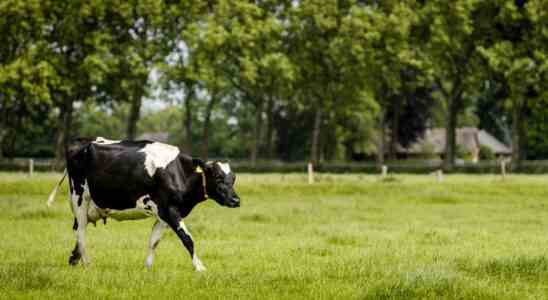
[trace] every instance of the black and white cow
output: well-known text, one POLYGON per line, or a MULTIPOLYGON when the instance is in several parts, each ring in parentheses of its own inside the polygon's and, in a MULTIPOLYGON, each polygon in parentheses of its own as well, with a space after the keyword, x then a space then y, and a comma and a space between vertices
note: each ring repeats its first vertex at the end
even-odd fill
POLYGON ((233 189, 235 177, 228 164, 223 162, 204 162, 181 153, 177 147, 161 143, 148 141, 114 141, 99 137, 94 139, 76 139, 66 147, 66 173, 48 198, 48 205, 52 204, 57 190, 67 174, 70 188, 70 204, 75 218, 73 228, 76 232, 76 245, 69 259, 70 265, 75 265, 81 260, 84 265, 89 263, 85 245, 85 234, 87 224, 110 218, 121 220, 139 219, 149 217, 156 218, 149 241, 148 254, 145 261, 145 266, 152 267, 155 248, 160 241, 162 230, 169 226, 175 232, 191 255, 194 268, 198 271, 204 271, 205 267, 196 254, 192 237, 183 220, 197 204, 209 198, 213 199, 221 205, 231 207, 238 207, 241 201, 233 189))

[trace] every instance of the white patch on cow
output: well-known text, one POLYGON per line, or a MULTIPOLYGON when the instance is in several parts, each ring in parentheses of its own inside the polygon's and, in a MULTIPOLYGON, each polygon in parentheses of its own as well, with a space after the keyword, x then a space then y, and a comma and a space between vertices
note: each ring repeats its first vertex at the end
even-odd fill
POLYGON ((184 230, 186 234, 190 236, 192 239, 192 236, 190 232, 186 226, 186 225, 182 219, 179 223, 179 226, 184 230))
POLYGON ((106 139, 102 137, 97 137, 93 143, 100 144, 106 144, 104 145, 119 143, 121 142, 118 140, 112 140, 106 139))
POLYGON ((206 269, 204 265, 201 260, 200 260, 196 254, 193 254, 192 261, 192 263, 196 271, 201 272, 206 271, 206 269))
POLYGON ((75 217, 77 216, 78 208, 77 202, 78 200, 78 196, 76 193, 74 186, 74 182, 73 180, 69 178, 69 183, 72 188, 72 192, 71 193, 69 188, 69 198, 71 206, 71 209, 75 217))
MULTIPOLYGON (((192 263, 196 271, 201 272, 206 270, 205 266, 195 253, 193 253, 192 259, 192 263)), ((190 232, 186 226, 183 220, 180 220, 179 225, 180 229, 181 227, 185 233, 186 234, 192 239, 192 236, 190 232)))
POLYGON ((230 174, 231 170, 229 164, 227 163, 223 163, 219 162, 217 163, 221 169, 226 175, 230 174))
POLYGON ((142 149, 138 152, 144 152, 146 156, 145 157, 145 168, 148 174, 152 177, 155 173, 158 168, 164 168, 177 157, 180 152, 178 148, 173 146, 161 143, 156 142, 148 144, 142 149))
MULTIPOLYGON (((87 182, 85 182, 83 187, 85 192, 81 195, 82 197, 82 201, 80 206, 77 205, 79 203, 76 203, 77 208, 76 219, 77 219, 78 227, 76 231, 76 235, 78 246, 78 250, 81 256, 82 263, 85 265, 89 264, 89 259, 86 253, 85 241, 86 229, 88 221, 88 212, 90 201, 90 199, 84 194, 89 193, 89 189, 87 186, 87 182)), ((76 199, 74 200, 78 201, 79 196, 74 193, 76 199)), ((73 190, 75 191, 74 185, 73 190)))

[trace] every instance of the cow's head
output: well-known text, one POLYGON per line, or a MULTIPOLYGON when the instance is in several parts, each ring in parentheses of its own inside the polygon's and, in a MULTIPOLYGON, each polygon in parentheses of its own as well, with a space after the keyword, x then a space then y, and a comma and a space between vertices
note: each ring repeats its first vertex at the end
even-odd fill
POLYGON ((228 162, 216 161, 214 162, 209 162, 202 165, 203 167, 206 179, 206 188, 208 196, 212 198, 221 205, 229 207, 240 207, 240 199, 234 190, 234 185, 236 178, 229 165, 228 162))

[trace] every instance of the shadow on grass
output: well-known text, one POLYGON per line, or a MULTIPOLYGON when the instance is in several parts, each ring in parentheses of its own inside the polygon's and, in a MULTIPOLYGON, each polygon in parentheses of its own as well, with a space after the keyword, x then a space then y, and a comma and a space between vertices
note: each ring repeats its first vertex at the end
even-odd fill
POLYGON ((43 209, 32 209, 24 210, 17 214, 17 218, 22 218, 26 220, 33 219, 45 219, 54 218, 60 216, 61 216, 61 214, 54 211, 50 209, 51 210, 49 210, 45 208, 43 209))
POLYGON ((329 244, 339 246, 354 246, 358 245, 358 241, 353 237, 347 236, 332 236, 328 238, 327 237, 326 242, 329 244))
POLYGON ((462 270, 476 277, 487 276, 508 279, 524 279, 530 281, 544 281, 548 276, 548 258, 541 256, 534 257, 518 256, 514 257, 497 258, 481 262, 477 264, 471 264, 464 260, 457 261, 457 267, 462 270))
POLYGON ((387 175, 389 176, 379 178, 379 180, 378 181, 382 183, 398 183, 402 182, 402 180, 392 175, 387 175))
POLYGON ((423 202, 422 200, 423 203, 432 204, 456 204, 460 202, 460 201, 457 197, 450 195, 436 195, 436 196, 426 199, 423 202))
POLYGON ((250 215, 241 216, 240 219, 240 220, 248 222, 263 223, 270 223, 271 221, 270 217, 260 214, 254 214, 250 215))

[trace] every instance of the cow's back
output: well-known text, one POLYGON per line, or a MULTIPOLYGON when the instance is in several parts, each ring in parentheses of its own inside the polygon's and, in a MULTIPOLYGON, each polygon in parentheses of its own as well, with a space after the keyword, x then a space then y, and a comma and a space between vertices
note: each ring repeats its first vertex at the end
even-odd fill
POLYGON ((74 185, 83 184, 84 188, 88 188, 93 202, 100 208, 121 210, 135 207, 137 199, 145 195, 151 195, 155 194, 154 179, 146 172, 145 165, 146 154, 140 151, 148 144, 154 143, 149 141, 139 141, 135 142, 121 141, 97 142, 91 139, 79 139, 67 146, 67 166, 70 176, 74 181, 74 185))

